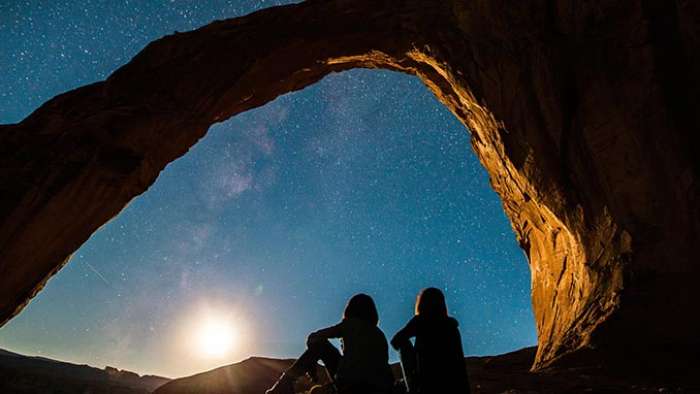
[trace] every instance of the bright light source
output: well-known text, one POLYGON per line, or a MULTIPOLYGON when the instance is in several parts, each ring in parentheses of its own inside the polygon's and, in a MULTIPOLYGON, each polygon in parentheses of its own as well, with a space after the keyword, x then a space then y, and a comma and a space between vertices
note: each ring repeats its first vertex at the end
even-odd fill
POLYGON ((197 333, 197 340, 198 352, 207 357, 222 357, 228 355, 236 343, 238 332, 233 324, 225 318, 213 316, 208 316, 203 322, 197 333))

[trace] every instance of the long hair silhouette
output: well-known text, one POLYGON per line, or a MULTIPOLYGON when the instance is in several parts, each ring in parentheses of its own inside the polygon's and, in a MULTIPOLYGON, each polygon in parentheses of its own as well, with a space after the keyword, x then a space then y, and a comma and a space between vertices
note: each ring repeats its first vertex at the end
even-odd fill
POLYGON ((448 313, 444 295, 441 290, 431 287, 421 291, 417 297, 415 308, 415 314, 418 315, 429 318, 446 317, 448 313))
POLYGON ((367 294, 360 293, 355 295, 348 301, 343 314, 343 319, 356 318, 362 320, 372 325, 377 325, 379 321, 378 313, 373 299, 367 294))

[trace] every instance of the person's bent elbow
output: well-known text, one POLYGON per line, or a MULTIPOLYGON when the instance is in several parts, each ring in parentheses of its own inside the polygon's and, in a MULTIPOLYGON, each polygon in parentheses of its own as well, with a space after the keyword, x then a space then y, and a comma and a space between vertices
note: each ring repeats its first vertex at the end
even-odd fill
POLYGON ((391 345, 395 350, 399 350, 402 348, 407 347, 405 346, 411 342, 408 338, 397 336, 395 336, 391 341, 391 345))

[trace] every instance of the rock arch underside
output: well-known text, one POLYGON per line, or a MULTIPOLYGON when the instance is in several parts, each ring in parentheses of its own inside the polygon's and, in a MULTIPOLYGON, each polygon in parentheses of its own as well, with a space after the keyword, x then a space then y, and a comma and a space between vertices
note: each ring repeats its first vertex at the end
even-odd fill
POLYGON ((54 97, 20 123, 0 126, 0 323, 16 315, 93 232, 120 212, 132 199, 147 190, 168 163, 185 154, 215 123, 316 82, 328 73, 357 67, 389 69, 416 75, 470 130, 474 149, 488 173, 529 261, 532 275, 532 300, 540 346, 532 369, 552 367, 585 353, 644 358, 660 352, 698 351, 698 269, 695 253, 699 243, 698 169, 699 139, 700 3, 680 0, 517 1, 321 0, 263 10, 244 17, 215 22, 191 32, 173 34, 155 41, 105 80, 54 97))

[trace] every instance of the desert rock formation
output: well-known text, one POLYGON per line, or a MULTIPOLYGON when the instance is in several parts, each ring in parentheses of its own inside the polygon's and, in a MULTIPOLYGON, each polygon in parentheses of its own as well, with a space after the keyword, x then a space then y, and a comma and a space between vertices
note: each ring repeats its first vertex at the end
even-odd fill
POLYGON ((634 347, 642 360, 647 352, 698 349, 697 280, 699 267, 694 256, 700 226, 698 172, 700 3, 680 0, 510 1, 498 0, 320 0, 263 10, 245 17, 216 22, 191 32, 174 34, 155 41, 107 79, 55 97, 18 124, 0 126, 0 322, 15 316, 88 237, 152 184, 162 169, 205 135, 209 126, 319 80, 326 74, 356 67, 384 68, 417 75, 471 131, 473 147, 488 173, 529 261, 532 274, 532 297, 540 342, 534 368, 544 368, 581 349, 621 354, 634 347))

